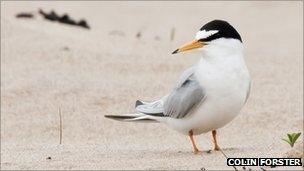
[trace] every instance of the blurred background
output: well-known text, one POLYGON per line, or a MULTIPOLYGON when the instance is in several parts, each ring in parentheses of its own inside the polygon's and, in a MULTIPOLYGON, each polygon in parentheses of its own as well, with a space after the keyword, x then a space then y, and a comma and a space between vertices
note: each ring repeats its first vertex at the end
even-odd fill
MULTIPOLYGON (((253 80, 250 97, 239 117, 219 132, 219 143, 227 154, 232 157, 283 157, 289 149, 288 145, 280 139, 288 132, 303 132, 303 1, 275 2, 237 2, 233 1, 199 2, 142 2, 138 1, 120 2, 74 2, 70 1, 60 2, 1 2, 1 168, 6 169, 168 169, 228 169, 225 158, 218 152, 205 153, 212 148, 210 134, 197 137, 200 147, 205 151, 201 157, 192 155, 188 138, 160 124, 137 124, 113 122, 104 118, 104 114, 117 114, 134 112, 134 104, 137 99, 152 100, 160 97, 169 92, 183 71, 198 61, 201 55, 195 53, 170 55, 179 46, 193 39, 196 32, 206 23, 215 19, 225 20, 235 27, 241 35, 245 46, 246 61, 253 80), (44 19, 38 9, 49 15, 52 10, 59 16, 67 15, 71 20, 64 21, 85 21, 89 29, 72 24, 44 19), (59 144, 59 108, 62 115, 62 144, 59 144), (32 17, 15 17, 21 13, 30 13, 32 17)), ((298 143, 303 147, 303 141, 298 143)))

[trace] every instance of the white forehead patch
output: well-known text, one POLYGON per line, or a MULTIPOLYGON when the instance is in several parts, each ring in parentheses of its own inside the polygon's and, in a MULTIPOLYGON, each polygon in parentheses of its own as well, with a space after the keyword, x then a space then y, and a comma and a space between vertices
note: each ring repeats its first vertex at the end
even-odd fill
POLYGON ((202 39, 206 38, 219 32, 217 31, 219 30, 210 30, 208 31, 204 30, 200 30, 202 31, 198 31, 196 34, 195 39, 199 40, 202 39))

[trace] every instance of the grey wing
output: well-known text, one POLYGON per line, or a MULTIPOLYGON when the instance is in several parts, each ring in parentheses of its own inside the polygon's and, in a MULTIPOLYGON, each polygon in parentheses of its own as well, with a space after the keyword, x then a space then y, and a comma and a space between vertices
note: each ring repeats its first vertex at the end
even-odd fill
POLYGON ((181 87, 184 83, 184 82, 190 78, 191 77, 192 77, 196 69, 196 67, 193 67, 189 68, 183 72, 183 73, 180 77, 178 82, 177 83, 176 88, 181 87))
POLYGON ((206 98, 206 94, 202 86, 200 86, 199 82, 195 79, 193 75, 196 67, 193 67, 188 69, 183 73, 178 82, 176 86, 169 95, 165 96, 159 100, 153 102, 149 102, 137 101, 136 104, 136 110, 143 113, 152 115, 161 116, 165 116, 175 118, 182 118, 186 116, 193 109, 206 98))
POLYGON ((199 104, 204 101, 206 97, 206 93, 204 89, 199 83, 193 76, 191 76, 186 80, 185 80, 183 84, 179 87, 175 88, 169 95, 166 100, 164 104, 164 115, 169 117, 176 118, 182 118, 186 116, 188 114, 199 104))

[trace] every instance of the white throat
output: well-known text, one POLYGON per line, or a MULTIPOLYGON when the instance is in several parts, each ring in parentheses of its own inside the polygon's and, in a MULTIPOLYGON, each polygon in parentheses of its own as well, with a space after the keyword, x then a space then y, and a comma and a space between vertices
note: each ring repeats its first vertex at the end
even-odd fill
POLYGON ((232 39, 221 38, 210 42, 209 44, 204 46, 201 50, 202 53, 203 51, 203 60, 206 60, 210 62, 216 62, 230 60, 243 60, 244 51, 243 53, 244 48, 242 42, 238 41, 240 40, 232 39))

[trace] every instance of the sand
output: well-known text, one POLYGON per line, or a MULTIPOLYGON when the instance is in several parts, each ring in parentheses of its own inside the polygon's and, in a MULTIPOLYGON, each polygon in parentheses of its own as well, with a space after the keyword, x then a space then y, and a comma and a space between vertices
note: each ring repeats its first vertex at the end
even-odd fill
MULTIPOLYGON (((1 169, 106 169, 197 170, 203 168, 209 170, 234 168, 226 166, 226 158, 219 152, 206 153, 213 147, 210 133, 196 137, 199 147, 204 151, 202 155, 192 155, 189 138, 160 124, 150 124, 122 123, 105 119, 104 114, 117 114, 134 112, 134 103, 137 99, 150 100, 156 99, 169 92, 182 72, 200 59, 199 53, 171 55, 171 52, 181 45, 193 39, 195 33, 205 23, 214 19, 225 19, 235 26, 242 36, 245 47, 246 61, 253 80, 250 98, 236 119, 219 131, 219 143, 224 152, 230 157, 280 157, 291 149, 287 143, 280 139, 289 132, 303 132, 303 2, 156 2, 18 2, 1 2, 1 169), (38 8, 48 11, 53 9, 59 14, 67 13, 76 20, 84 18, 93 29, 89 30, 47 21, 37 14, 38 8), (34 12, 35 19, 18 19, 14 16, 19 12, 34 12), (59 142, 59 107, 62 112, 63 127, 61 146, 59 142), (172 28, 176 29, 174 39, 170 40, 172 28), (135 36, 140 33, 140 37, 135 36)), ((300 167, 287 167, 286 169, 303 169, 300 167)))

